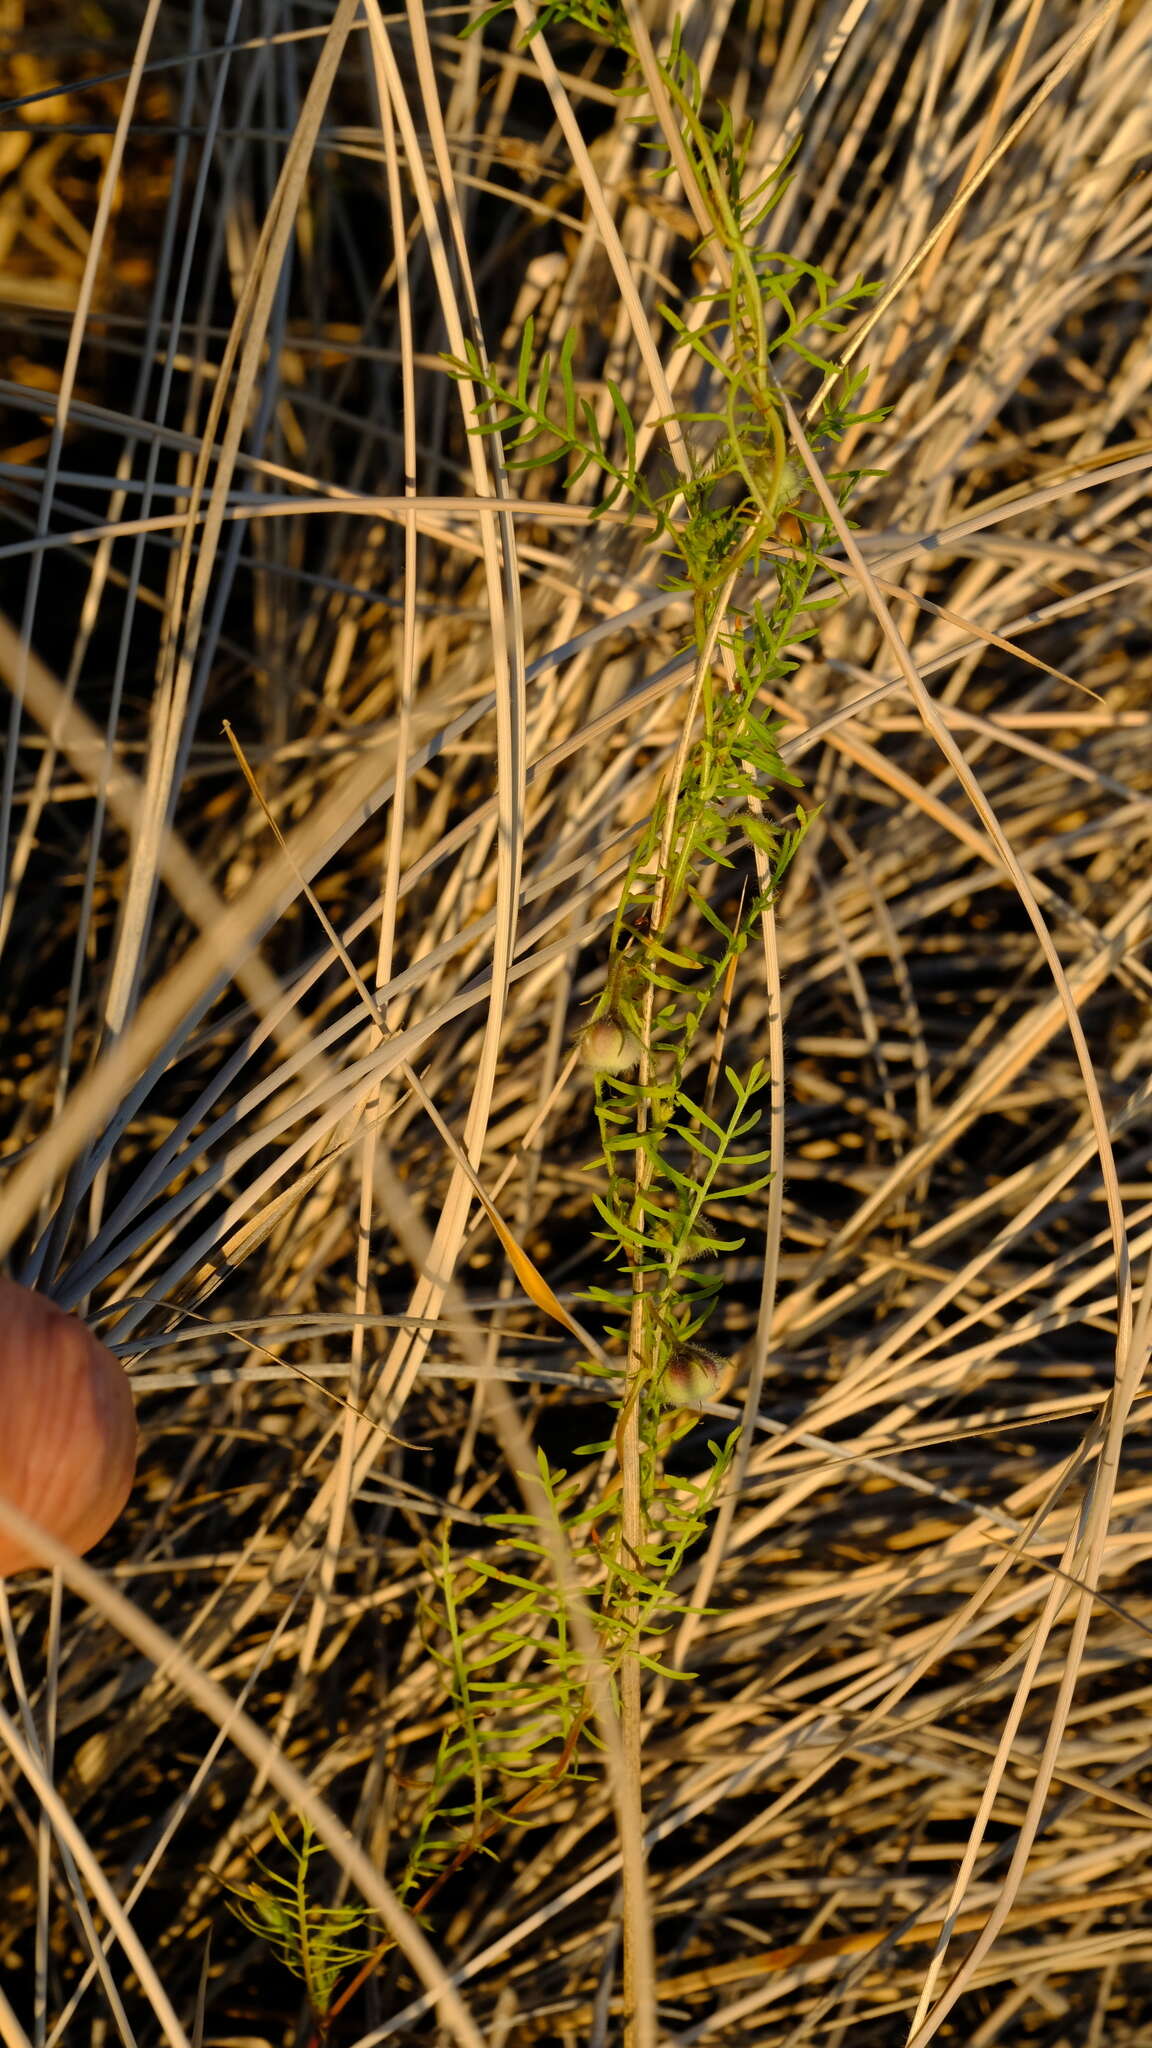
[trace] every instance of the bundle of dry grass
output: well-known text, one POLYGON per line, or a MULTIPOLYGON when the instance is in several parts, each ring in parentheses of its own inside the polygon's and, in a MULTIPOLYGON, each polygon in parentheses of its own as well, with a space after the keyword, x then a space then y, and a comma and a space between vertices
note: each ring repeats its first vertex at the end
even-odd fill
MULTIPOLYGON (((646 474, 666 480, 700 398, 700 359, 660 319, 708 304, 716 250, 622 83, 621 55, 567 9, 520 7, 462 41, 463 9, 56 6, 6 0, 0 207, 5 739, 0 805, 0 1246, 14 1277, 81 1311, 131 1368, 142 1432, 138 1489, 94 1561, 0 1587, 8 1675, 0 1716, 0 2040, 12 2044, 548 2043, 1136 2048, 1152 2028, 1152 1758, 1146 1724, 1152 1476, 1141 1383, 1149 1342, 1152 734, 1149 529, 1152 11, 1138 0, 682 6, 682 31, 711 105, 750 125, 749 180, 796 154, 765 236, 799 262, 882 285, 834 345, 867 379, 836 463, 859 470, 850 543, 824 548, 808 623, 767 703, 811 820, 766 921, 691 1052, 690 1073, 772 1058, 771 1186, 737 1202, 710 1341, 730 1364, 722 1395, 668 1459, 687 1484, 739 1426, 719 1503, 686 1549, 670 1609, 640 1683, 641 1770, 594 1683, 573 1776, 532 1632, 564 1558, 515 1516, 538 1449, 595 1495, 616 1412, 579 1339, 525 1296, 526 1257, 570 1316, 605 1279, 592 1083, 575 1048, 602 983, 620 880, 691 716, 690 615, 648 527, 598 505, 597 471, 505 470, 443 365, 480 338, 498 374, 565 349, 606 447, 630 409, 646 474), (333 1956, 325 1984, 302 1959, 292 1884, 304 1873, 306 1935, 333 1956), (502 1571, 524 1588, 525 1636, 510 1627, 502 1571), (467 1663, 503 1688, 460 1707, 467 1663)), ((747 849, 712 869, 707 907, 728 915, 754 881, 747 849)), ((641 9, 587 9, 643 40, 641 9)), ((809 419, 820 375, 789 389, 809 419)))

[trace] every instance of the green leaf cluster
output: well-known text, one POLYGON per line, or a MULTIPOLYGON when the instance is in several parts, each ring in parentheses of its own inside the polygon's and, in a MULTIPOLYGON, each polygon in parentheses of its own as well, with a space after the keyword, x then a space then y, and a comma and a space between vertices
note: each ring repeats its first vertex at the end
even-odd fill
POLYGON ((256 1858, 259 1877, 243 1883, 226 1883, 230 1909, 248 1930, 262 1939, 290 1972, 302 1980, 309 2006, 317 2022, 323 2024, 341 1975, 363 1962, 364 1949, 350 1938, 369 1923, 370 1913, 358 1905, 325 1906, 310 1896, 313 1881, 312 1865, 321 1848, 308 1824, 303 1822, 299 1841, 294 1841, 274 1814, 269 1823, 292 1867, 285 1875, 256 1858))
MULTIPOLYGON (((400 1889, 404 1896, 503 1828, 533 1824, 532 1799, 580 1774, 593 1740, 585 1672, 570 1642, 566 1609, 549 1573, 549 1553, 531 1516, 513 1511, 488 1518, 497 1539, 488 1553, 460 1557, 443 1531, 431 1568, 433 1591, 424 1603, 427 1649, 439 1668, 450 1712, 423 1790, 421 1815, 400 1889)), ((540 1450, 536 1470, 577 1565, 610 1679, 625 1654, 634 1654, 652 1672, 668 1674, 659 1657, 658 1639, 687 1607, 674 1585, 688 1552, 704 1532, 734 1452, 735 1438, 713 1454, 703 1478, 677 1478, 652 1468, 648 1534, 641 1556, 626 1567, 619 1558, 619 1482, 593 1491, 591 1466, 574 1475, 553 1467, 540 1450)), ((584 1446, 588 1456, 607 1446, 584 1446)))

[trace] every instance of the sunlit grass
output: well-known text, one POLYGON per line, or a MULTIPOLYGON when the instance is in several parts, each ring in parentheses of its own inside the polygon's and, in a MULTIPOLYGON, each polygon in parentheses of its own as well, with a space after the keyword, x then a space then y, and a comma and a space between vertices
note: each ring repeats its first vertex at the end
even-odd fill
MULTIPOLYGON (((620 1837, 634 1798, 649 1834, 628 1910, 651 1923, 656 1988, 629 2017, 635 2043, 1136 2046, 1147 2036, 1146 1439, 1140 1393, 1152 1211, 1149 1114, 1148 256, 1152 25, 1140 6, 685 10, 682 28, 711 132, 729 111, 749 194, 794 152, 772 213, 742 239, 829 278, 889 285, 814 349, 864 378, 819 468, 857 473, 842 532, 803 462, 838 391, 794 357, 781 377, 793 423, 724 404, 696 346, 715 317, 719 360, 753 303, 664 147, 691 149, 684 109, 619 98, 622 57, 559 18, 523 43, 507 15, 462 41, 463 10, 31 8, 6 13, 0 186, 5 735, 0 793, 0 1235, 9 1270, 84 1312, 131 1365, 144 1437, 138 1490, 75 1598, 31 1577, 7 1586, 0 2034, 5 2043, 309 2041, 316 2002, 227 1905, 314 1827, 308 1896, 392 1946, 333 2019, 330 2041, 623 2042, 620 1837), (804 601, 749 700, 797 785, 774 783, 764 822, 693 840, 666 940, 687 959, 720 956, 711 914, 744 938, 674 1066, 684 1097, 724 1124, 725 1072, 771 1074, 750 1170, 699 1273, 721 1378, 693 1428, 654 1389, 646 1427, 681 1510, 731 1442, 725 1484, 629 1663, 636 1743, 612 1747, 612 1659, 582 1696, 614 1535, 592 1517, 573 1564, 542 1530, 562 1472, 611 1509, 624 1390, 545 1302, 610 1342, 588 1294, 631 1284, 607 1259, 602 1106, 635 1098, 588 1073, 579 1037, 646 929, 621 911, 665 844, 663 799, 723 700, 700 696, 748 646, 701 598, 700 566, 768 610, 804 558, 804 601), (544 356, 600 462, 505 470, 445 358, 532 394, 544 356), (531 1728, 490 1718, 460 1667, 499 1648, 528 1703, 546 1615, 560 1700, 536 1769, 531 1728), (510 1767, 430 1832, 445 1742, 510 1767), (671 562, 701 468, 734 454, 705 505, 720 554, 671 562), (758 875, 801 802, 807 826, 747 930, 758 875), (534 1528, 533 1602, 509 1615, 512 1535, 534 1528), (530 1264, 513 1273, 474 1179, 530 1264), (728 513, 745 503, 756 538, 736 564, 728 513), (458 1990, 432 2022, 420 2000, 449 1972, 458 1990)), ((625 1027, 647 1042, 646 987, 627 987, 625 1027)))

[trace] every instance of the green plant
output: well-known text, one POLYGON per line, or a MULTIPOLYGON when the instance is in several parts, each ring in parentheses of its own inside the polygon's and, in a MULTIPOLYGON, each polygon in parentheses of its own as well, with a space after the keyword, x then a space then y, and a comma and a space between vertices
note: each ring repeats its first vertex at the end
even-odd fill
POLYGON ((302 1980, 319 2041, 324 2041, 332 2013, 334 1991, 342 1975, 363 1960, 364 1949, 353 1945, 350 1938, 366 1926, 370 1917, 364 1909, 353 1905, 324 1906, 310 1895, 313 1880, 312 1865, 321 1848, 307 1823, 302 1823, 299 1841, 294 1841, 273 1813, 269 1824, 292 1866, 283 1876, 256 1858, 260 1878, 227 1885, 230 1909, 244 1926, 267 1943, 285 1967, 302 1980))
MULTIPOLYGON (((626 1741, 639 1775, 639 1671, 663 1669, 643 1640, 675 1611, 674 1575, 715 1501, 734 1446, 731 1438, 690 1498, 665 1468, 670 1406, 707 1389, 721 1366, 694 1344, 721 1292, 718 1258, 743 1244, 724 1222, 725 1204, 757 1194, 769 1179, 758 1100, 771 1077, 761 1061, 744 1075, 725 1065, 728 1105, 718 1110, 714 1077, 699 1091, 688 1080, 692 1049, 762 920, 808 822, 802 807, 782 819, 771 812, 775 792, 796 782, 783 765, 764 697, 794 666, 793 646, 816 629, 820 606, 809 593, 820 550, 835 537, 825 511, 804 501, 805 471, 786 443, 781 379, 814 371, 823 382, 808 437, 818 455, 860 419, 852 405, 864 376, 838 375, 821 341, 876 288, 858 279, 843 290, 817 266, 764 246, 764 228, 787 183, 788 163, 750 180, 747 148, 725 108, 710 104, 678 26, 662 61, 635 41, 631 12, 609 0, 556 0, 539 11, 535 33, 563 20, 611 43, 627 62, 621 91, 650 124, 661 176, 677 170, 705 231, 697 253, 715 277, 682 312, 660 305, 671 349, 695 358, 697 399, 676 413, 672 472, 644 444, 637 413, 618 381, 602 377, 612 410, 608 429, 578 376, 576 331, 541 355, 528 320, 510 380, 474 345, 450 366, 476 396, 475 432, 500 441, 508 471, 547 470, 564 489, 593 482, 592 518, 612 513, 646 529, 658 549, 665 588, 691 602, 691 676, 679 744, 648 827, 635 847, 613 923, 605 984, 581 1043, 595 1081, 604 1189, 593 1198, 622 1286, 591 1290, 629 1356, 613 1444, 619 1471, 592 1506, 571 1507, 555 1476, 544 1473, 579 1558, 593 1542, 602 1570, 594 1605, 602 1646, 619 1684, 626 1741), (740 846, 751 846, 756 882, 740 889, 732 873, 740 846)), ((502 1611, 523 1632, 533 1614, 537 1649, 555 1639, 559 1608, 534 1577, 502 1611)), ((456 1666, 456 1699, 479 1794, 476 1683, 456 1666)), ((539 1665, 543 1699, 564 1665, 539 1665)), ((574 1745, 558 1723, 554 1742, 575 1767, 574 1745)), ((854 477, 830 475, 842 505, 854 477)))
MULTIPOLYGON (((822 344, 876 287, 858 279, 842 290, 820 267, 764 245, 765 227, 789 180, 789 162, 750 179, 747 147, 726 109, 710 102, 677 27, 662 60, 635 43, 628 13, 612 0, 549 0, 532 34, 563 20, 609 42, 626 60, 621 92, 651 132, 654 176, 681 175, 703 230, 696 258, 714 277, 679 309, 660 305, 670 355, 692 360, 694 396, 662 423, 667 455, 652 441, 619 381, 602 374, 611 422, 603 426, 570 329, 555 352, 540 349, 529 317, 510 373, 491 363, 477 339, 446 365, 470 394, 472 432, 500 445, 507 472, 545 472, 558 488, 591 490, 590 518, 616 517, 649 542, 669 602, 687 600, 690 628, 681 736, 648 824, 634 847, 611 927, 604 985, 580 1041, 595 1083, 602 1183, 593 1198, 617 1284, 590 1289, 626 1359, 611 1437, 582 1447, 576 1471, 553 1469, 541 1452, 538 1475, 571 1550, 634 1758, 638 1758, 640 1673, 672 1678, 659 1644, 685 1606, 676 1581, 720 1497, 737 1439, 708 1444, 701 1475, 670 1472, 667 1451, 697 1427, 700 1407, 725 1379, 725 1362, 698 1342, 722 1290, 720 1259, 744 1244, 726 1220, 727 1205, 755 1197, 771 1179, 761 1104, 772 1075, 760 1059, 744 1074, 717 1053, 701 1084, 692 1055, 727 996, 809 821, 799 803, 778 814, 778 792, 798 786, 778 753, 778 727, 764 707, 827 603, 810 595, 817 564, 835 533, 786 437, 781 395, 790 376, 821 380, 808 440, 818 456, 865 417, 852 409, 866 372, 842 375, 822 344), (649 91, 653 68, 676 131, 675 150, 649 91)), ((441 1675, 447 1720, 424 1779, 400 1891, 421 1912, 450 1874, 502 1830, 542 1819, 544 1800, 587 1767, 591 1717, 584 1675, 569 1638, 566 1608, 531 1516, 516 1512, 491 1519, 499 1535, 485 1555, 456 1556, 446 1529, 427 1556, 432 1591, 424 1603, 425 1643, 441 1675)), ((855 473, 828 476, 843 506, 855 473)), ((636 377, 649 420, 657 394, 636 377)), ((504 10, 497 5, 471 27, 474 34, 504 10)))

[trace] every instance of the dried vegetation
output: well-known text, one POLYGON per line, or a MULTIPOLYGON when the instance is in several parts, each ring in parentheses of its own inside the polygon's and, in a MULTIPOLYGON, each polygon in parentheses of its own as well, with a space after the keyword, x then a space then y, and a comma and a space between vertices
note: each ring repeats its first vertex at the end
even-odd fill
MULTIPOLYGON (((685 620, 639 527, 590 519, 594 477, 514 476, 515 518, 439 358, 479 322, 492 360, 514 362, 525 323, 573 360, 609 436, 611 374, 665 458, 637 336, 709 284, 685 195, 638 143, 610 52, 562 22, 520 46, 504 21, 461 44, 459 11, 97 4, 4 2, 0 147, 4 760, 0 818, 0 1245, 14 1272, 86 1312, 132 1364, 145 1442, 138 1493, 95 1561, 184 1657, 157 1672, 158 1643, 105 1595, 52 1597, 47 1577, 8 1586, 0 1834, 0 2034, 6 2044, 306 2042, 298 1985, 226 1905, 302 1810, 293 1768, 349 1833, 312 1865, 316 1901, 388 1907, 418 1834, 451 1697, 433 1613, 440 1540, 481 1564, 518 1500, 501 1386, 556 1463, 604 1430, 604 1388, 519 1290, 469 1182, 401 1071, 408 1060, 534 1262, 566 1303, 599 1279, 591 1087, 572 1050, 599 987, 618 876, 681 737, 685 620), (387 1011, 382 1038, 304 892, 304 877, 387 1011), (289 852, 281 851, 222 731, 228 720, 289 852), (197 1671, 242 1702, 254 1725, 228 1729, 197 1671), (628 260, 630 297, 605 254, 606 222, 628 260)), ((885 421, 854 436, 856 538, 928 696, 933 731, 854 573, 828 558, 829 609, 777 697, 784 753, 819 811, 783 883, 768 964, 753 951, 698 1057, 751 1066, 783 1019, 786 1155, 777 1197, 746 1202, 711 1338, 739 1368, 703 1433, 727 1434, 758 1346, 767 1368, 738 1482, 680 1578, 689 1614, 662 1647, 692 1679, 646 1679, 644 1773, 658 2002, 631 2021, 644 2044, 1136 2048, 1152 2027, 1150 1684, 1152 1477, 1144 1398, 1152 1161, 1152 636, 1147 471, 1152 458, 1152 8, 1067 1, 684 4, 685 38, 766 171, 800 138, 773 241, 840 276, 883 280, 855 354, 885 421)), ((620 2040, 618 1851, 609 1780, 594 1758, 456 1859, 432 1901, 332 2024, 330 2040, 605 2046, 620 2040), (432 2020, 420 1998, 442 1968, 458 1989, 432 2020)), ((663 374, 688 413, 693 359, 663 338, 663 374)))

